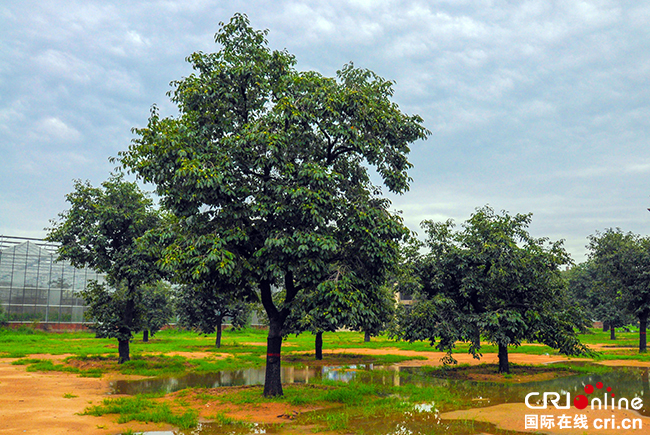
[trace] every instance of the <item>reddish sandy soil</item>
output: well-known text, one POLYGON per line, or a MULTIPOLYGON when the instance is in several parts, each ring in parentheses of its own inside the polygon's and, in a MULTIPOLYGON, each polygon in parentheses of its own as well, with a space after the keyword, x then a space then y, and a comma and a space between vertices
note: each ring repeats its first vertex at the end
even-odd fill
MULTIPOLYGON (((24 365, 11 365, 12 359, 0 359, 0 435, 19 434, 57 435, 62 434, 107 435, 118 434, 129 428, 135 431, 159 431, 171 429, 163 425, 133 423, 117 424, 115 416, 96 417, 79 415, 88 405, 100 403, 109 394, 109 382, 117 377, 109 375, 101 378, 83 378, 73 374, 51 372, 47 373, 28 373, 24 365), (68 399, 64 395, 75 396, 68 399)), ((206 418, 222 412, 233 418, 262 423, 287 423, 295 413, 310 411, 312 407, 292 407, 279 403, 260 405, 244 405, 237 407, 219 405, 217 401, 206 401, 190 397, 191 404, 206 418)), ((444 418, 476 419, 496 423, 502 428, 523 430, 524 416, 528 411, 523 404, 508 404, 493 407, 447 413, 444 418)), ((370 355, 391 353, 412 356, 425 356, 427 360, 410 361, 400 365, 440 365, 440 359, 444 354, 437 352, 413 352, 394 349, 335 349, 324 353, 329 354, 349 353, 370 355)), ((509 356, 512 363, 542 364, 570 359, 556 356, 513 354, 509 356)), ((497 355, 485 354, 480 362, 468 355, 454 355, 461 364, 496 363, 497 355)), ((631 361, 606 361, 607 365, 650 366, 650 364, 631 361)), ((67 356, 34 355, 30 357, 60 361, 67 356)), ((585 433, 583 431, 573 432, 565 429, 556 433, 569 435, 585 433)), ((296 428, 294 433, 310 433, 310 428, 296 428)), ((643 418, 644 429, 650 427, 650 419, 643 418)), ((627 416, 616 411, 617 418, 621 420, 627 416)), ((221 390, 214 390, 210 394, 219 395, 221 390)), ((620 433, 601 430, 603 434, 620 433)), ((611 413, 603 416, 611 419, 611 413)), ((193 355, 183 353, 187 358, 193 355)), ((198 354, 193 357, 204 357, 198 354)))
MULTIPOLYGON (((91 403, 97 404, 108 395, 110 378, 81 378, 74 374, 54 373, 27 373, 25 366, 11 366, 12 359, 0 359, 0 434, 45 434, 49 435, 70 434, 113 434, 122 432, 127 426, 114 423, 114 417, 95 417, 78 415, 91 403), (65 393, 76 397, 64 398, 65 393)), ((133 430, 153 430, 152 425, 129 425, 133 430)), ((49 356, 39 355, 32 357, 55 359, 49 356)), ((64 356, 57 356, 56 360, 62 360, 64 356)))

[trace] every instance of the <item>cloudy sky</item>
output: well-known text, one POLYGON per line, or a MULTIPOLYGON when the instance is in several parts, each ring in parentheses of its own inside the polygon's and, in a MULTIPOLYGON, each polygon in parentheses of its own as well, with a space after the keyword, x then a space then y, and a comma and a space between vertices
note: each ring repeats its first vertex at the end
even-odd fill
POLYGON ((170 82, 192 72, 184 59, 194 51, 217 51, 213 38, 221 21, 227 21, 236 12, 247 13, 254 28, 269 29, 269 46, 296 54, 299 70, 315 70, 330 77, 348 61, 395 81, 395 100, 406 113, 421 115, 432 136, 412 146, 413 181, 410 193, 392 199, 411 229, 418 230, 421 219, 465 221, 475 208, 485 205, 512 213, 533 213, 532 235, 563 240, 575 260, 583 262, 587 235, 613 226, 644 235, 650 233, 650 82, 650 4, 633 0, 547 0, 517 1, 495 0, 401 1, 382 0, 330 1, 212 1, 23 0, 0 4, 0 235, 43 237, 50 220, 67 207, 63 196, 72 189, 72 179, 87 179, 96 185, 107 178, 113 166, 107 159, 129 146, 132 128, 144 126, 152 103, 159 105, 164 116, 176 113, 166 95, 170 82))

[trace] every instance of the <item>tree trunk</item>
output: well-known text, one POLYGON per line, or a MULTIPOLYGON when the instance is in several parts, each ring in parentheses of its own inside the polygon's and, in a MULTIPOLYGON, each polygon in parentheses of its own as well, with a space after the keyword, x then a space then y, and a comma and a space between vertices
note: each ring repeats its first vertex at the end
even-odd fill
POLYGON ((647 350, 647 341, 646 334, 648 317, 648 313, 644 311, 639 317, 640 328, 639 337, 639 352, 644 354, 647 350))
POLYGON ((267 341, 267 354, 265 380, 263 395, 267 397, 283 396, 283 392, 281 380, 281 353, 282 335, 281 335, 283 323, 279 318, 269 319, 269 331, 267 341))
POLYGON ((610 340, 616 340, 615 326, 611 326, 610 329, 610 340))
POLYGON ((498 373, 505 373, 510 374, 509 366, 508 357, 508 352, 507 345, 499 344, 498 347, 498 352, 499 368, 498 373))
POLYGON ((142 341, 144 342, 148 342, 149 340, 149 330, 145 329, 143 332, 143 337, 142 341))
POLYGON ((323 333, 324 332, 320 331, 316 333, 315 342, 315 359, 318 360, 322 360, 323 358, 322 350, 323 348, 323 338, 322 340, 323 333))
POLYGON ((132 337, 135 303, 134 299, 135 289, 129 286, 125 310, 123 314, 123 324, 119 329, 118 348, 119 356, 118 365, 130 360, 130 351, 129 344, 132 337))
POLYGON ((129 344, 130 340, 118 340, 118 347, 119 357, 118 364, 122 364, 128 361, 130 361, 130 352, 129 348, 130 346, 129 344))
POLYGON ((370 332, 369 331, 365 331, 364 336, 364 342, 370 342, 371 338, 370 332))
POLYGON ((607 322, 603 321, 602 326, 603 324, 603 332, 605 332, 609 330, 609 324, 607 322))
POLYGON ((217 322, 216 331, 216 336, 215 347, 220 349, 221 345, 222 333, 222 318, 220 317, 217 322))

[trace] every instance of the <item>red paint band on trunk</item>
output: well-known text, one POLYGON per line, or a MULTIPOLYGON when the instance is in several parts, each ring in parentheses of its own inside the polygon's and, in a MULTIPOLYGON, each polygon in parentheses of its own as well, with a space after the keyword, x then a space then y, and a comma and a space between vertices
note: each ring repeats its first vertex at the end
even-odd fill
POLYGON ((267 353, 267 357, 279 357, 277 358, 281 357, 281 354, 277 353, 267 353))
POLYGON ((640 334, 645 335, 646 335, 646 332, 642 331, 641 330, 640 334))

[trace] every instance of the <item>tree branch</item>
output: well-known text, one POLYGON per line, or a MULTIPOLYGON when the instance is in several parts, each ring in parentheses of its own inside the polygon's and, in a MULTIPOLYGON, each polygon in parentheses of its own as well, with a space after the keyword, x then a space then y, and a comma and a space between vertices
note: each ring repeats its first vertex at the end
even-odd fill
POLYGON ((274 303, 272 298, 271 285, 268 280, 264 280, 260 282, 261 300, 269 319, 273 319, 278 317, 280 313, 278 312, 277 308, 274 303))

